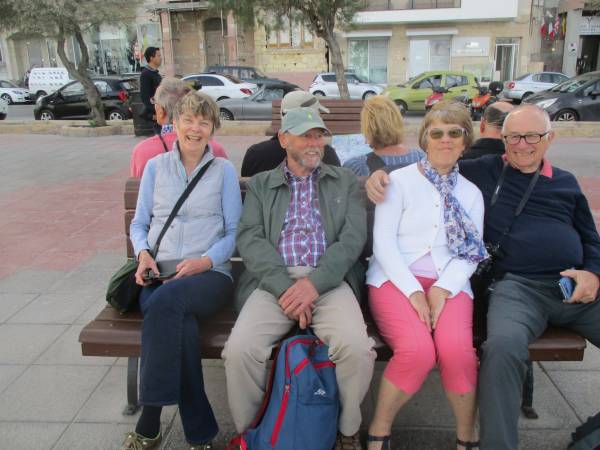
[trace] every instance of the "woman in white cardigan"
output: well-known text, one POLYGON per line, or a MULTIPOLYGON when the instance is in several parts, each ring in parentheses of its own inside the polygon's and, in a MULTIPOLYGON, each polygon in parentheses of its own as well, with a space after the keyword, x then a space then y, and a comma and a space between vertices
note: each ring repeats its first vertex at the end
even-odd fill
POLYGON ((381 334, 394 353, 383 374, 374 418, 369 428, 368 450, 390 450, 389 436, 394 418, 402 406, 418 391, 432 368, 438 363, 444 388, 457 422, 457 449, 470 449, 478 447, 475 436, 477 360, 472 343, 472 320, 473 302, 469 279, 479 262, 487 257, 482 237, 484 205, 482 196, 478 188, 459 174, 457 161, 466 147, 472 142, 473 130, 468 111, 459 103, 441 102, 425 116, 419 132, 419 143, 428 156, 419 162, 392 172, 385 200, 376 207, 375 217, 373 254, 367 276, 370 308, 381 334))

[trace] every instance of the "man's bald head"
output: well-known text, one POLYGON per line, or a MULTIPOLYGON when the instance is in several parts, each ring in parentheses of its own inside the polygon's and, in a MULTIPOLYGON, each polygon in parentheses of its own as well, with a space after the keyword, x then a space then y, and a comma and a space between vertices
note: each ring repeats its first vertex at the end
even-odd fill
POLYGON ((480 126, 480 137, 484 138, 501 139, 501 133, 504 121, 507 115, 514 107, 511 103, 505 102, 495 102, 486 108, 480 126))
POLYGON ((552 127, 550 118, 548 114, 544 109, 532 104, 527 104, 525 105, 521 105, 510 111, 505 120, 502 129, 502 134, 504 135, 510 132, 511 128, 509 127, 513 127, 521 120, 526 120, 527 123, 536 122, 536 127, 543 123, 544 131, 551 131, 552 127))

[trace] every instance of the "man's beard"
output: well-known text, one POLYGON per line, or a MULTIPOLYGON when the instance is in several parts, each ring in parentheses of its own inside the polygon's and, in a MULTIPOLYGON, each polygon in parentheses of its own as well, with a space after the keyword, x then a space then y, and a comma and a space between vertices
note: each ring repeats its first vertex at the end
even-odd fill
POLYGON ((318 153, 319 157, 317 161, 313 163, 314 159, 304 155, 304 154, 300 155, 295 153, 292 154, 292 157, 296 163, 305 168, 310 169, 315 169, 321 165, 323 156, 323 151, 318 148, 310 148, 306 149, 304 153, 313 151, 318 153))

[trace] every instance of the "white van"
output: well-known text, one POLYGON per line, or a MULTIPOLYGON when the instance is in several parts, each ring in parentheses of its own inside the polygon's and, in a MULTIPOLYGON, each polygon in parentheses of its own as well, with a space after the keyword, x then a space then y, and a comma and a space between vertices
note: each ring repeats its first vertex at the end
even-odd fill
POLYGON ((36 99, 38 98, 52 93, 71 81, 73 81, 69 76, 67 69, 63 67, 56 68, 32 68, 28 80, 29 91, 36 99))

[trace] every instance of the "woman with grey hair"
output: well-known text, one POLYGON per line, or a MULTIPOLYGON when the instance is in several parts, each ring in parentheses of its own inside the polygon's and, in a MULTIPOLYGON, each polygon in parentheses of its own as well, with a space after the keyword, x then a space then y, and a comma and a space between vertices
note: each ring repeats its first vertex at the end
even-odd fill
POLYGON ((209 140, 220 124, 218 107, 211 98, 199 92, 191 91, 184 95, 175 105, 173 120, 177 139, 171 152, 164 153, 149 161, 141 180, 135 216, 130 227, 131 241, 139 262, 135 281, 143 286, 140 296, 140 305, 143 315, 140 381, 140 399, 143 409, 135 430, 127 435, 122 450, 155 449, 161 441, 160 415, 163 405, 178 404, 185 436, 192 450, 212 449, 210 442, 218 432, 218 426, 204 390, 200 348, 199 319, 211 318, 230 299, 233 289, 229 260, 234 250, 236 229, 241 212, 241 197, 235 168, 228 160, 214 156, 209 140), (172 213, 183 192, 196 183, 176 215, 172 213))

